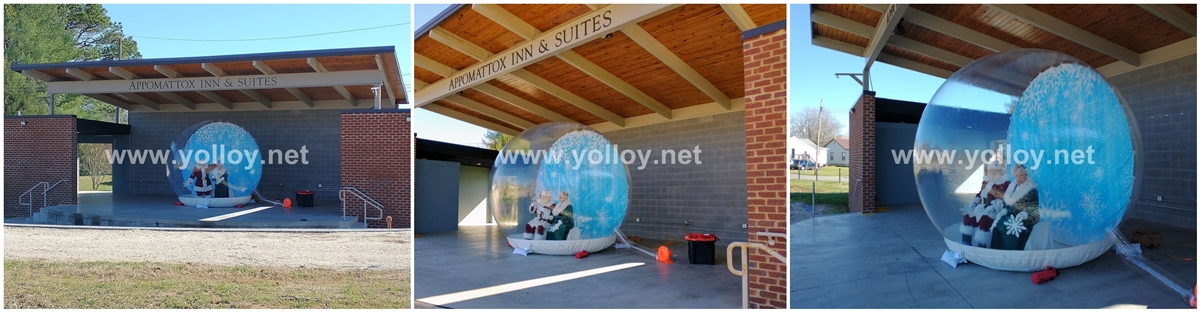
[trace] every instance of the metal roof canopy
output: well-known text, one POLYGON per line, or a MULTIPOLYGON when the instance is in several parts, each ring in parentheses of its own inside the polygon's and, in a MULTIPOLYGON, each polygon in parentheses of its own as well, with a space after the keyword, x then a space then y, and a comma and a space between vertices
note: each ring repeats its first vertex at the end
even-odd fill
POLYGON ((498 132, 514 135, 535 125, 555 121, 584 123, 602 132, 743 110, 744 76, 742 34, 763 25, 782 28, 787 15, 785 5, 532 4, 520 5, 475 4, 453 5, 417 31, 415 43, 415 106, 498 132))
MULTIPOLYGON (((813 4, 811 12, 813 45, 866 58, 864 90, 869 90, 869 71, 874 60, 945 79, 970 62, 993 53, 1022 48, 1038 48, 1062 52, 1084 61, 1108 77, 1173 60, 1196 53, 1196 4, 985 4, 923 4, 919 5, 887 4, 813 4)), ((1013 90, 995 90, 1007 94, 1013 90)))
POLYGON ((26 76, 46 82, 48 94, 80 94, 131 111, 159 111, 163 112, 328 109, 372 108, 375 95, 371 88, 379 86, 383 103, 408 104, 395 56, 395 47, 374 47, 195 57, 38 64, 12 64, 11 69, 26 76))
POLYGON ((494 150, 473 147, 424 139, 418 137, 415 142, 415 159, 422 159, 455 162, 465 166, 488 168, 492 168, 499 152, 494 150))

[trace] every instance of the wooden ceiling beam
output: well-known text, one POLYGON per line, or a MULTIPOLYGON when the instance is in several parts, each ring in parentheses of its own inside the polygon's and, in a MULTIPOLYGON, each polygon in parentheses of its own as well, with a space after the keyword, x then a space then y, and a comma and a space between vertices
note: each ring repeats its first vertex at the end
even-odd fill
POLYGON ((422 106, 421 108, 458 120, 465 122, 487 129, 514 136, 519 135, 523 130, 515 129, 478 118, 440 105, 436 103, 429 103, 422 106))
POLYGON ((511 93, 505 91, 492 85, 486 83, 475 86, 474 90, 480 92, 497 99, 552 121, 561 122, 577 122, 573 120, 555 112, 511 93))
MULTIPOLYGON (((343 86, 335 86, 333 87, 337 92, 338 94, 342 96, 344 100, 348 102, 352 106, 357 106, 357 101, 347 89, 343 86)), ((329 72, 319 61, 316 57, 309 57, 306 61, 315 72, 324 73, 329 72)))
POLYGON ((86 94, 84 95, 109 104, 126 110, 130 109, 131 105, 112 97, 102 94, 86 94))
MULTIPOLYGON (((898 57, 890 54, 882 53, 878 58, 879 61, 936 77, 945 79, 950 77, 953 73, 943 69, 898 57)), ((812 39, 812 44, 818 46, 845 53, 853 55, 863 55, 865 48, 826 37, 818 36, 812 39)))
MULTIPOLYGON (((294 96, 298 100, 299 100, 308 106, 308 107, 313 108, 314 106, 313 100, 297 88, 285 88, 285 90, 294 96)), ((252 61, 252 65, 264 74, 269 75, 273 75, 278 73, 276 71, 263 61, 259 60, 252 61)))
POLYGON ((479 61, 487 59, 494 55, 494 54, 479 46, 446 30, 439 27, 435 27, 427 34, 430 38, 479 61))
POLYGON ((1197 22, 1195 17, 1174 4, 1137 4, 1141 8, 1193 36, 1196 36, 1197 22))
POLYGON ((624 118, 561 87, 556 85, 551 82, 524 69, 519 69, 512 72, 513 76, 577 107, 620 126, 624 126, 624 118))
POLYGON ((907 4, 891 4, 883 12, 872 36, 868 37, 869 41, 867 46, 862 56, 866 59, 864 69, 864 89, 869 85, 869 74, 871 66, 882 52, 883 47, 887 44, 889 38, 890 38, 904 13, 907 8, 907 4))
POLYGON ((418 54, 414 54, 414 60, 416 66, 432 72, 444 78, 449 77, 455 73, 455 69, 440 63, 425 56, 418 54))
MULTIPOLYGON (((890 36, 887 43, 894 46, 962 67, 974 60, 974 59, 935 47, 915 40, 900 36, 890 36)), ((820 11, 815 11, 810 15, 813 22, 851 33, 859 36, 868 37, 874 34, 875 30, 873 27, 826 12, 820 11)))
POLYGON ((156 111, 160 110, 159 104, 146 98, 136 94, 132 93, 121 93, 120 95, 125 97, 139 104, 156 111))
POLYGON ((744 32, 758 27, 740 4, 720 4, 720 6, 742 32, 744 32))
POLYGON ((485 115, 505 122, 514 125, 524 128, 529 128, 536 125, 532 122, 528 121, 516 116, 512 115, 489 106, 459 95, 452 95, 442 99, 448 101, 485 115))
POLYGON ((1159 64, 1187 56, 1197 54, 1197 37, 1193 37, 1153 50, 1140 54, 1139 58, 1142 65, 1138 66, 1134 66, 1121 62, 1114 62, 1095 69, 1106 77, 1110 77, 1143 68, 1159 64))
POLYGON ((67 68, 66 71, 69 74, 84 81, 89 81, 96 78, 95 76, 87 72, 77 68, 67 68))
POLYGON ((58 81, 59 79, 49 75, 37 70, 22 70, 21 73, 25 76, 46 82, 58 81))
POLYGON ((639 26, 634 24, 620 30, 658 59, 716 102, 727 109, 731 108, 730 99, 714 85, 700 74, 664 45, 639 26))
POLYGON ((978 46, 992 51, 999 52, 1020 49, 1020 47, 1014 44, 989 36, 980 32, 921 11, 913 9, 910 9, 905 11, 904 20, 923 27, 978 46))
POLYGON ((986 4, 991 8, 997 10, 1061 37, 1069 40, 1134 66, 1140 66, 1139 54, 1127 48, 1063 21, 1027 5, 1019 4, 986 4))

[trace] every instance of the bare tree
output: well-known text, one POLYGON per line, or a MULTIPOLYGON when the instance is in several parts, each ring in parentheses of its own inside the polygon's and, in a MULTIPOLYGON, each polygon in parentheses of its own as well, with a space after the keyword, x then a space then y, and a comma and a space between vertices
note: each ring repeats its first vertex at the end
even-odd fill
POLYGON ((80 174, 91 177, 92 190, 97 190, 105 181, 104 177, 112 174, 112 167, 107 153, 111 153, 111 144, 96 144, 84 143, 78 145, 79 156, 80 174))
POLYGON ((821 111, 818 107, 804 107, 802 111, 792 114, 789 129, 789 135, 801 138, 806 138, 822 146, 829 141, 833 140, 836 134, 841 134, 844 126, 839 120, 835 119, 832 113, 828 110, 821 111), (819 127, 821 142, 817 142, 819 127), (820 121, 820 126, 818 127, 818 118, 820 121))

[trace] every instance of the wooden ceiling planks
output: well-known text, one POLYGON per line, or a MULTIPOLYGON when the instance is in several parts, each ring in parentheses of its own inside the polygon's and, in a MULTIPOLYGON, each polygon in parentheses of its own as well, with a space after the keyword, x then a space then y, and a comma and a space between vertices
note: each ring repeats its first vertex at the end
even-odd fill
POLYGON ((577 47, 574 51, 644 93, 652 97, 671 109, 676 109, 712 100, 681 76, 635 42, 622 32, 615 32, 612 38, 597 40, 577 47), (625 64, 637 64, 637 66, 625 66, 625 64))
POLYGON ((503 112, 517 117, 523 120, 538 124, 549 122, 551 121, 525 110, 510 104, 473 89, 467 89, 469 90, 464 90, 462 96, 472 100, 494 108, 503 112))
POLYGON ((524 68, 528 71, 553 83, 558 86, 595 104, 622 117, 630 117, 653 113, 652 111, 626 96, 558 58, 548 58, 524 68))
POLYGON ((923 27, 903 20, 901 24, 906 32, 900 36, 918 41, 947 51, 973 59, 977 59, 994 53, 987 49, 929 29, 923 27))
MULTIPOLYGON (((442 64, 458 70, 464 69, 478 62, 477 60, 426 36, 420 36, 414 43, 414 53, 427 57, 442 64)), ((436 81, 425 81, 431 83, 436 81)))
POLYGON ((487 82, 490 84, 504 91, 515 95, 545 108, 551 110, 577 122, 588 125, 607 121, 602 118, 594 115, 584 110, 562 100, 517 78, 510 76, 506 76, 487 82))
POLYGON ((816 36, 820 36, 847 43, 857 46, 865 48, 869 40, 868 38, 854 34, 822 24, 813 24, 813 34, 816 36))
MULTIPOLYGON (((718 4, 706 4, 704 5, 684 5, 639 23, 643 29, 696 71, 729 98, 740 98, 744 96, 744 80, 741 31, 718 4)), ((709 99, 693 105, 713 102, 709 99)))
MULTIPOLYGON (((515 34, 472 9, 470 5, 465 5, 457 11, 452 16, 441 23, 438 27, 469 41, 493 54, 497 54, 527 40, 515 34)), ((453 67, 455 65, 445 64, 453 67)))
POLYGON ((787 7, 783 4, 740 4, 751 18, 759 27, 786 19, 787 17, 787 7))
POLYGON ((1184 31, 1133 4, 1056 5, 1042 4, 1029 5, 1042 12, 1053 16, 1067 23, 1082 29, 1140 54, 1192 37, 1184 31))
POLYGON ((900 48, 893 45, 886 45, 883 49, 883 53, 895 56, 939 68, 952 72, 956 71, 961 67, 951 64, 926 56, 922 54, 900 48))
POLYGON ((485 114, 480 113, 444 99, 433 102, 439 105, 458 112, 464 114, 480 119, 503 126, 520 131, 525 128, 498 119, 485 114))
POLYGON ((587 5, 579 4, 503 4, 499 6, 532 26, 543 32, 547 31, 580 16, 592 11, 587 5))

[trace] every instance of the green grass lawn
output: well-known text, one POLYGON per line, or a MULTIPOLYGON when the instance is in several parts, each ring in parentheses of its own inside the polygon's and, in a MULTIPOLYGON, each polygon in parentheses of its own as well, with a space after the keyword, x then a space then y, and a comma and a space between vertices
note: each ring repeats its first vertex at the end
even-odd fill
MULTIPOLYGON (((849 168, 845 167, 828 166, 820 168, 819 172, 819 176, 826 176, 835 177, 839 175, 839 169, 842 177, 848 177, 849 173, 849 168)), ((798 173, 802 175, 813 176, 816 170, 790 170, 790 174, 794 176, 798 173)))
MULTIPOLYGON (((815 197, 818 205, 828 205, 841 208, 843 212, 847 211, 849 195, 848 194, 849 184, 845 182, 841 183, 834 181, 815 181, 816 191, 815 197)), ((792 202, 796 202, 811 203, 813 199, 813 181, 809 180, 800 180, 792 179, 790 187, 790 198, 792 202)))
POLYGON ((93 308, 116 309, 145 308, 254 308, 263 309, 286 308, 325 309, 332 308, 381 309, 410 308, 410 275, 404 271, 344 270, 309 268, 279 268, 124 262, 51 262, 39 260, 5 260, 4 265, 4 309, 51 308, 93 308))
POLYGON ((78 179, 78 191, 112 191, 112 182, 111 175, 106 175, 101 177, 102 181, 98 189, 93 189, 92 178, 91 176, 80 176, 78 179))

